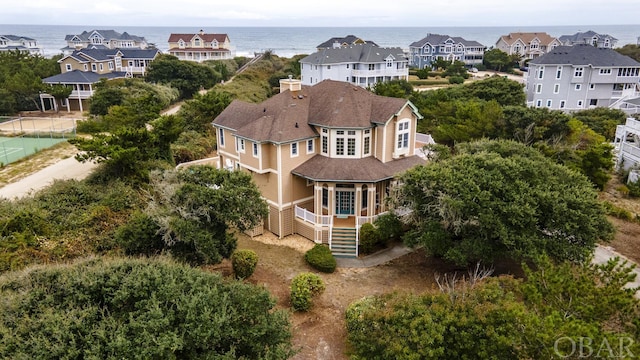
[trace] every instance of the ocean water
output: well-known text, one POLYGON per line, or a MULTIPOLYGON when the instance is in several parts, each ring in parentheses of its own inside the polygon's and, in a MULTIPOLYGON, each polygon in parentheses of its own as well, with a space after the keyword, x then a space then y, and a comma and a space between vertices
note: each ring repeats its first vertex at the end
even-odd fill
MULTIPOLYGON (((101 26, 97 29, 108 29, 145 37, 149 43, 154 43, 163 53, 168 50, 168 38, 171 33, 195 33, 202 29, 208 33, 227 33, 237 56, 254 56, 255 52, 270 50, 275 54, 282 57, 290 57, 300 54, 310 54, 314 52, 317 45, 333 37, 352 35, 374 42, 383 47, 399 47, 407 50, 410 44, 423 38, 429 33, 434 33, 461 37, 467 40, 474 40, 488 47, 493 47, 500 36, 513 32, 545 32, 556 37, 591 30, 603 34, 608 34, 618 39, 617 47, 627 44, 637 44, 640 33, 640 24, 636 25, 553 26, 497 27, 320 27, 177 27, 101 26)), ((20 35, 35 38, 44 50, 44 55, 48 57, 58 54, 65 45, 65 35, 96 29, 94 26, 28 25, 14 25, 0 24, 0 34, 20 35)))

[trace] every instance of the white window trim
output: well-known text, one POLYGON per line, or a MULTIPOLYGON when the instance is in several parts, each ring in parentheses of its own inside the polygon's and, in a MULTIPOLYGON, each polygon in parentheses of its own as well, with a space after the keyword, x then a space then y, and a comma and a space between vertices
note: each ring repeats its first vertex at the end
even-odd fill
POLYGON ((258 158, 259 156, 260 151, 260 147, 258 143, 257 142, 253 142, 252 145, 252 153, 254 157, 258 158))
POLYGON ((315 151, 315 146, 314 139, 308 139, 306 143, 306 154, 313 154, 315 151), (308 148, 311 146, 311 149, 308 148))
POLYGON ((240 153, 245 153, 245 143, 244 139, 236 137, 236 151, 240 153))
POLYGON ((71 64, 66 64, 66 65, 65 67, 67 72, 72 70, 72 68, 71 64))
POLYGON ((299 156, 299 152, 298 143, 296 142, 294 142, 290 144, 290 157, 295 157, 299 156))
POLYGON ((581 85, 583 84, 577 83, 579 84, 575 84, 575 91, 580 91, 581 89, 581 85))
POLYGON ((410 119, 404 119, 397 122, 395 132, 396 133, 394 146, 395 152, 395 156, 398 156, 408 154, 411 146, 410 142, 411 128, 411 123, 410 119), (403 129, 401 130, 401 126, 403 129))
POLYGON ((559 93, 560 85, 561 84, 554 84, 554 88, 553 92, 554 94, 558 94, 559 93))
POLYGON ((219 127, 218 136, 218 144, 219 146, 224 148, 225 146, 224 129, 220 128, 219 127))

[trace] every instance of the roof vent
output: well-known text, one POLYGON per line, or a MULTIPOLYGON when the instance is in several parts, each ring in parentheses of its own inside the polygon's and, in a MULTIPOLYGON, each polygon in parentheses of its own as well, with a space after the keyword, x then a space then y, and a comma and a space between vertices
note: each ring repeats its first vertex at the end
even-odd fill
POLYGON ((299 128, 298 122, 295 123, 295 128, 299 128))

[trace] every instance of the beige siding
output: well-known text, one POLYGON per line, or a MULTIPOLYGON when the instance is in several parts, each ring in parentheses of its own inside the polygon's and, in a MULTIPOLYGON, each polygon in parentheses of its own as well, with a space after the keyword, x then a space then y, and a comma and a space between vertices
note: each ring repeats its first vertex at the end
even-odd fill
POLYGON ((266 173, 264 174, 252 173, 253 180, 258 187, 263 197, 272 202, 277 203, 278 199, 277 184, 277 175, 273 173, 266 173))
POLYGON ((269 208, 268 230, 275 234, 276 235, 280 235, 281 233, 279 225, 280 215, 280 213, 276 207, 270 205, 269 208))
POLYGON ((315 155, 315 153, 309 154, 306 153, 306 141, 300 141, 298 144, 298 155, 293 157, 291 155, 291 148, 290 144, 286 144, 280 145, 282 150, 282 169, 279 169, 283 175, 282 180, 282 184, 283 194, 282 199, 284 205, 306 197, 313 195, 313 187, 308 187, 307 191, 306 180, 298 177, 291 174, 291 171, 301 164, 305 162, 315 155))
POLYGON ((282 231, 280 235, 281 236, 285 236, 290 235, 294 233, 294 211, 293 207, 288 207, 290 208, 283 209, 281 213, 282 219, 282 231))
POLYGON ((243 165, 248 166, 259 171, 261 170, 259 162, 259 158, 253 156, 253 146, 254 142, 245 139, 245 152, 240 154, 240 160, 243 165))
POLYGON ((310 224, 299 219, 296 219, 294 223, 295 227, 295 233, 296 233, 310 240, 315 240, 314 237, 315 231, 314 226, 310 224))
POLYGON ((277 170, 277 146, 271 143, 262 144, 261 148, 263 161, 263 169, 272 169, 277 170))

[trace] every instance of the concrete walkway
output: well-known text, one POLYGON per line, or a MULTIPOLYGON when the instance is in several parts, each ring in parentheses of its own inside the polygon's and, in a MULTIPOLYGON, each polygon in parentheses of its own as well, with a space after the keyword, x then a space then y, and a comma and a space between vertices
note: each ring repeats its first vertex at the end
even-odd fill
POLYGON ((360 268, 378 266, 410 253, 414 250, 401 244, 398 244, 393 247, 378 252, 367 256, 356 258, 336 258, 337 265, 338 267, 353 268, 360 268))
MULTIPOLYGON (((637 264, 632 261, 624 256, 618 253, 609 246, 599 245, 595 250, 593 262, 597 264, 603 264, 607 262, 610 258, 618 257, 622 260, 627 260, 628 264, 637 266, 632 270, 636 275, 634 282, 627 283, 626 288, 640 288, 640 269, 637 264)), ((640 289, 636 293, 636 298, 640 298, 640 289)))

